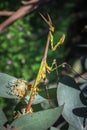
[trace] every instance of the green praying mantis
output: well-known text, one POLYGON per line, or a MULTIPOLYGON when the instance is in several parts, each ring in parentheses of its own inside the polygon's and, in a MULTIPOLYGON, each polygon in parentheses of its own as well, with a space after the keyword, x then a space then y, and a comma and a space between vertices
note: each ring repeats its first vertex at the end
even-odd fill
POLYGON ((25 113, 30 112, 31 112, 31 106, 36 94, 38 90, 38 86, 41 80, 44 80, 46 77, 46 72, 50 73, 52 70, 54 63, 55 62, 53 62, 51 67, 48 66, 47 61, 46 62, 48 52, 49 44, 51 44, 51 48, 53 52, 54 51, 63 43, 65 38, 65 34, 62 35, 62 36, 55 46, 53 46, 53 38, 54 26, 52 25, 52 21, 49 15, 50 14, 46 14, 48 15, 48 20, 41 14, 40 14, 44 21, 48 24, 49 28, 48 36, 46 45, 44 55, 42 59, 38 73, 33 85, 30 92, 30 97, 26 108, 25 113))

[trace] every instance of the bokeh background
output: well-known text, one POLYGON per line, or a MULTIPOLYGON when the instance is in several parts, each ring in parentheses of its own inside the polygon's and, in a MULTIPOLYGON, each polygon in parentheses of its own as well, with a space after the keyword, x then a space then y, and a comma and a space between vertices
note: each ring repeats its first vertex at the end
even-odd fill
MULTIPOLYGON (((40 65, 41 60, 43 56, 48 32, 48 27, 44 21, 42 19, 39 14, 39 12, 43 14, 43 15, 47 17, 47 13, 49 14, 52 19, 54 27, 55 27, 54 38, 54 44, 59 40, 63 33, 67 36, 66 37, 64 44, 58 48, 55 52, 51 52, 49 48, 49 54, 48 52, 47 62, 50 66, 54 58, 57 59, 57 63, 58 65, 64 62, 66 62, 70 64, 75 67, 76 71, 79 73, 84 73, 87 69, 87 68, 84 67, 84 63, 81 64, 80 61, 83 57, 87 57, 87 7, 86 0, 49 0, 49 2, 47 2, 41 5, 35 10, 31 13, 24 16, 18 19, 14 22, 2 32, 0 34, 0 72, 6 73, 10 75, 14 76, 18 78, 22 78, 26 80, 30 80, 35 79, 36 76, 40 65)), ((0 1, 0 11, 7 10, 11 11, 15 11, 19 9, 22 5, 20 0, 2 0, 4 1, 0 1)), ((50 82, 56 82, 57 78, 58 78, 55 72, 51 73, 53 74, 47 75, 50 82)), ((4 99, 0 98, 0 106, 1 108, 6 107, 6 103, 7 99, 4 99)), ((0 23, 3 23, 8 17, 9 16, 0 16, 0 23)), ((62 68, 59 71, 61 74, 62 68)), ((9 99, 8 102, 9 104, 9 99)))

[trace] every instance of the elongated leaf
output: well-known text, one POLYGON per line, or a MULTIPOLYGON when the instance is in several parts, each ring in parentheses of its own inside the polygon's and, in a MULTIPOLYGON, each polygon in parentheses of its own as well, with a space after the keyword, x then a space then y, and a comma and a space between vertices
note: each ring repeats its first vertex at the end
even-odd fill
POLYGON ((0 121, 0 130, 4 130, 4 127, 1 123, 0 121))
POLYGON ((52 127, 51 126, 50 130, 60 130, 58 128, 52 127))
MULTIPOLYGON (((8 93, 11 91, 10 88, 11 86, 8 84, 16 80, 18 79, 14 77, 4 73, 0 73, 0 96, 6 98, 13 98, 11 99, 15 98, 19 98, 20 97, 16 96, 13 95, 8 93)), ((36 97, 35 95, 35 101, 34 99, 33 104, 35 104, 45 101, 46 99, 42 97, 37 93, 36 97)), ((26 96, 25 100, 26 100, 27 103, 28 101, 30 97, 31 96, 26 96)))
POLYGON ((78 130, 70 125, 69 126, 68 130, 78 130))
MULTIPOLYGON (((35 99, 33 100, 33 104, 37 104, 45 101, 46 100, 48 99, 44 98, 37 93, 35 96, 35 99)), ((28 94, 25 98, 26 103, 28 103, 30 96, 28 94)))
POLYGON ((53 107, 54 108, 58 105, 56 100, 47 100, 41 103, 41 107, 44 109, 48 109, 53 107))
MULTIPOLYGON (((70 124, 76 128, 76 129, 81 130, 82 130, 83 126, 84 118, 82 118, 74 114, 73 111, 74 110, 77 108, 85 107, 81 101, 80 98, 80 91, 76 89, 72 86, 72 87, 65 84, 62 83, 64 82, 60 83, 59 83, 57 91, 57 97, 59 105, 65 104, 64 106, 63 115, 67 122, 69 122, 69 124, 70 124)), ((73 79, 69 79, 71 80, 71 86, 73 81, 73 79)), ((86 122, 87 124, 87 121, 86 122)))
POLYGON ((0 111, 0 130, 3 130, 3 126, 7 121, 7 119, 3 111, 2 110, 1 108, 0 111))
POLYGON ((10 85, 9 87, 9 82, 11 82, 15 80, 16 80, 18 79, 14 77, 7 74, 1 73, 0 74, 0 95, 1 97, 10 98, 19 98, 16 96, 10 95, 9 93, 9 89, 10 85))
POLYGON ((28 113, 23 116, 19 118, 18 118, 12 122, 11 126, 15 126, 19 129, 17 130, 45 130, 51 126, 51 125, 55 123, 55 122, 61 114, 63 109, 63 106, 58 107, 53 109, 50 109, 43 111, 38 112, 30 114, 28 114, 28 113))

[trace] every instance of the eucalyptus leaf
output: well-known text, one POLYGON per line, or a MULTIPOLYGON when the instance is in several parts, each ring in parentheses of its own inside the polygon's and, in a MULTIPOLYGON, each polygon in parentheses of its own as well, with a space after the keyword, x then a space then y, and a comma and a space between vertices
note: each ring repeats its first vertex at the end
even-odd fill
POLYGON ((16 119, 12 122, 11 126, 15 126, 19 129, 17 130, 46 130, 47 129, 54 124, 57 119, 58 119, 61 114, 63 109, 63 104, 62 106, 54 108, 55 109, 50 109, 38 112, 37 112, 30 114, 28 113, 16 119))
POLYGON ((9 98, 17 98, 19 97, 9 94, 10 89, 8 88, 10 87, 9 84, 11 82, 16 80, 18 79, 14 77, 4 73, 0 73, 0 97, 9 98))
POLYGON ((4 130, 4 126, 0 123, 0 130, 4 130))
POLYGON ((50 130, 60 130, 58 128, 52 127, 51 126, 50 130))
POLYGON ((45 100, 45 101, 41 103, 41 107, 44 109, 48 109, 53 107, 54 108, 58 105, 57 102, 57 100, 45 100))
POLYGON ((70 125, 69 126, 68 130, 78 130, 70 125))
MULTIPOLYGON (((67 122, 77 129, 79 130, 83 130, 83 126, 84 118, 77 116, 73 113, 73 110, 77 108, 85 107, 81 101, 80 98, 80 92, 79 90, 74 88, 72 85, 72 83, 74 79, 71 78, 70 80, 71 84, 71 86, 65 85, 67 84, 63 84, 63 82, 61 83, 59 83, 57 91, 57 97, 59 105, 65 104, 64 107, 63 113, 63 117, 65 118, 67 122)), ((87 121, 86 122, 87 124, 87 121)))
MULTIPOLYGON (((35 99, 33 100, 33 104, 37 104, 45 101, 46 100, 48 99, 44 98, 37 93, 35 96, 35 99)), ((28 103, 30 96, 28 94, 25 98, 26 103, 28 103)))
POLYGON ((1 108, 0 110, 0 130, 3 130, 4 127, 3 126, 7 121, 7 119, 3 111, 2 110, 1 108))
MULTIPOLYGON (((18 79, 14 77, 4 73, 0 73, 0 96, 6 98, 11 98, 12 99, 17 98, 18 100, 19 97, 15 95, 13 95, 8 92, 12 91, 10 90, 11 86, 10 87, 9 83, 13 83, 12 82, 17 80, 18 79)), ((33 103, 34 104, 40 103, 46 100, 46 98, 44 98, 37 93, 37 95, 36 95, 34 100, 33 103)), ((27 103, 28 101, 30 97, 31 96, 26 96, 25 99, 27 103)))

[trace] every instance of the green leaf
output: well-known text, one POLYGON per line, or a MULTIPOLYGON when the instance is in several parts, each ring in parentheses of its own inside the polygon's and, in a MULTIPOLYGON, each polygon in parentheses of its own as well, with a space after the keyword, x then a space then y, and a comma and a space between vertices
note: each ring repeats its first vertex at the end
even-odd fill
POLYGON ((54 109, 57 105, 57 101, 53 100, 45 100, 45 101, 41 103, 41 107, 44 109, 48 109, 53 107, 54 109))
MULTIPOLYGON (((55 86, 54 85, 50 85, 48 89, 48 93, 49 93, 50 99, 53 99, 54 98, 55 99, 56 98, 56 91, 57 91, 57 88, 55 87, 56 85, 55 86), (51 86, 51 88, 50 87, 51 86), (53 86, 53 87, 52 87, 53 86)), ((42 90, 38 92, 41 96, 45 98, 49 98, 47 97, 46 90, 42 90)))
POLYGON ((25 130, 23 129, 28 130, 46 130, 47 129, 54 124, 57 119, 58 119, 61 114, 63 109, 63 104, 62 106, 54 108, 55 109, 50 109, 38 112, 32 113, 33 114, 28 114, 28 113, 23 116, 21 116, 21 117, 16 119, 12 122, 11 126, 15 126, 19 129, 17 130, 25 130))
MULTIPOLYGON (((76 90, 75 87, 77 85, 73 86, 74 79, 73 79, 69 77, 69 81, 66 82, 66 80, 63 85, 63 83, 64 79, 65 79, 65 76, 64 78, 62 81, 62 83, 59 83, 57 91, 57 97, 59 105, 65 104, 64 105, 63 116, 69 124, 70 124, 74 127, 79 130, 82 130, 84 118, 77 116, 73 113, 73 110, 77 108, 85 107, 81 101, 80 98, 80 92, 77 88, 76 90), (71 82, 69 83, 67 85, 67 82, 71 82)), ((87 121, 86 122, 87 124, 87 121)))
POLYGON ((52 127, 51 126, 50 130, 60 130, 58 128, 52 127))
MULTIPOLYGON (((37 104, 45 101, 46 100, 48 99, 44 98, 37 93, 35 96, 34 101, 33 99, 33 104, 37 104)), ((30 96, 28 94, 25 98, 26 103, 28 103, 30 96)))
POLYGON ((14 77, 4 73, 0 73, 0 97, 9 98, 17 98, 19 97, 15 96, 9 94, 10 89, 9 86, 10 88, 9 83, 11 82, 15 80, 16 80, 18 79, 14 77))
POLYGON ((69 126, 68 130, 78 130, 70 125, 69 126))
POLYGON ((2 110, 1 108, 0 111, 0 130, 3 130, 3 126, 7 121, 7 119, 3 111, 2 110))
MULTIPOLYGON (((11 92, 10 87, 12 87, 8 84, 16 80, 18 79, 14 77, 4 73, 0 73, 0 96, 2 97, 9 98, 13 98, 11 99, 15 98, 19 98, 19 97, 9 94, 10 90, 11 92)), ((37 95, 36 95, 34 100, 33 103, 34 104, 35 104, 45 101, 46 99, 41 96, 37 93, 37 95)), ((30 96, 26 96, 25 99, 27 103, 29 99, 30 97, 30 96)))

